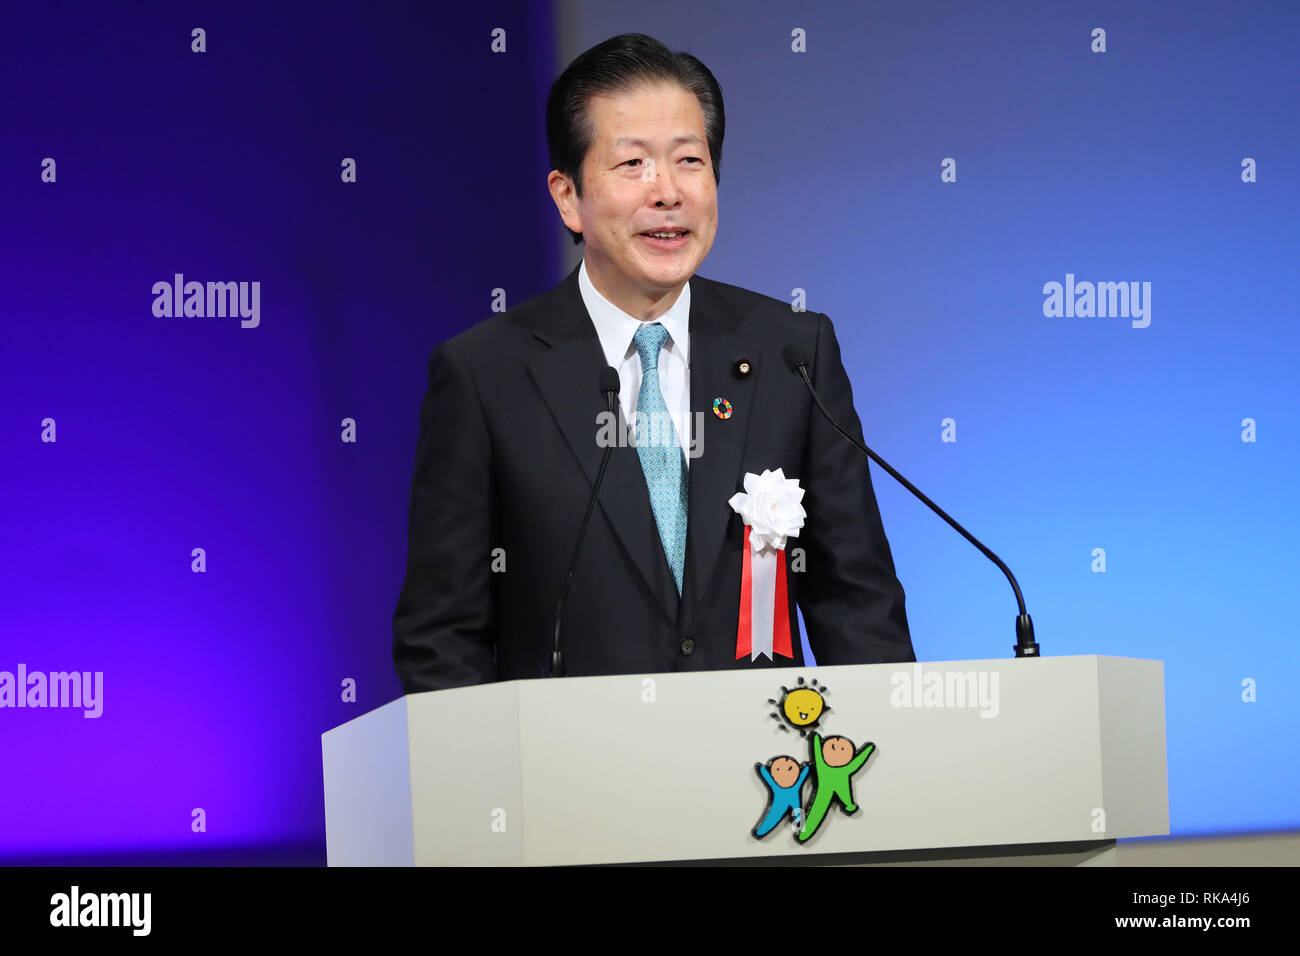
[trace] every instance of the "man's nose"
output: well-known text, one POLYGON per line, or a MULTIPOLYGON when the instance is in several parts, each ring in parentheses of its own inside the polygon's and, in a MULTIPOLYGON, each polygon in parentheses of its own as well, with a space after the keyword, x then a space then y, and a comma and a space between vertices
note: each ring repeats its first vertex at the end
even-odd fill
POLYGON ((658 206, 674 207, 681 202, 682 193, 676 181, 674 171, 670 164, 656 164, 649 179, 650 199, 658 206))

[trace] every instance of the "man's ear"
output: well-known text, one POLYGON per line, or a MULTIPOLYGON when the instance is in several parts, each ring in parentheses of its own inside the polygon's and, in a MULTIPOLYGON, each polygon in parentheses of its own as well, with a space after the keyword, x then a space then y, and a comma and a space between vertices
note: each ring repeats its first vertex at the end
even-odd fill
POLYGON ((548 188, 566 227, 575 232, 581 233, 583 231, 577 203, 576 191, 572 180, 566 175, 557 170, 552 170, 548 177, 548 188))

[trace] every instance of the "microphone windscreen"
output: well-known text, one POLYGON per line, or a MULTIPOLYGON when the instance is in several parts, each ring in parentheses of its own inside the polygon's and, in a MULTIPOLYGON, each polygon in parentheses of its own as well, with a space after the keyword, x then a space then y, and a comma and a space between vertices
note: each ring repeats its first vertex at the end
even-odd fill
POLYGON ((791 371, 797 372, 800 365, 806 366, 809 364, 806 352, 798 345, 794 343, 788 343, 782 347, 782 353, 783 357, 791 371))
POLYGON ((620 388, 620 379, 617 371, 612 366, 608 366, 601 372, 600 379, 600 392, 603 397, 611 391, 617 394, 620 388))

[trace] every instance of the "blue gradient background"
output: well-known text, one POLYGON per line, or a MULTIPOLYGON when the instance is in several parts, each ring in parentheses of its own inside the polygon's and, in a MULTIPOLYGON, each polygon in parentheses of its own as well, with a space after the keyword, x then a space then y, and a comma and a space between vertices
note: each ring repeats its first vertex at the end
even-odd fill
MULTIPOLYGON (((399 696, 390 656, 391 620, 405 562, 407 493, 430 348, 487 315, 495 287, 514 305, 556 283, 574 258, 545 189, 544 95, 562 60, 614 33, 640 30, 702 57, 723 85, 728 115, 717 240, 700 273, 788 300, 796 287, 835 321, 869 443, 1013 566, 1047 654, 1108 654, 1165 660, 1171 825, 1174 835, 1300 826, 1295 575, 1296 367, 1300 188, 1286 163, 1300 153, 1297 4, 968 4, 673 3, 559 4, 217 6, 67 4, 5 17, 0 37, 6 334, 0 353, 0 522, 0 669, 105 671, 105 716, 58 710, 0 710, 0 857, 324 862, 319 733, 399 696), (150 286, 177 271, 194 280, 261 280, 261 327, 241 330, 237 319, 154 318, 150 286), (1152 283, 1151 327, 1108 318, 1044 318, 1042 285, 1077 279, 1152 283), (209 53, 189 53, 191 27, 207 28, 209 53), (342 157, 357 157, 358 184, 338 182, 342 157), (59 161, 56 186, 38 181, 43 157, 59 161), (507 55, 489 53, 492 28, 507 29, 507 55), (190 548, 207 549, 207 574, 190 572, 190 548), (1244 156, 1258 160, 1260 182, 1239 181, 1244 156), (1090 53, 1090 30, 1107 29, 1108 53, 1090 53), (358 443, 338 440, 343 417, 358 420, 358 443), (790 53, 792 28, 808 31, 808 53, 790 53), (44 417, 58 420, 58 443, 39 442, 44 417), (958 182, 939 182, 942 158, 957 159, 958 182), (192 808, 207 810, 207 833, 190 833, 192 808), (342 679, 358 681, 357 703, 339 701, 342 679), (1258 442, 1240 441, 1242 418, 1258 421, 1258 442), (1258 681, 1258 702, 1240 702, 1243 679, 1258 681), (957 420, 957 443, 940 441, 941 420, 957 420), (1107 551, 1107 573, 1090 570, 1097 547, 1107 551)), ((919 655, 925 661, 1010 656, 1015 606, 1002 575, 928 510, 872 468, 919 655)))

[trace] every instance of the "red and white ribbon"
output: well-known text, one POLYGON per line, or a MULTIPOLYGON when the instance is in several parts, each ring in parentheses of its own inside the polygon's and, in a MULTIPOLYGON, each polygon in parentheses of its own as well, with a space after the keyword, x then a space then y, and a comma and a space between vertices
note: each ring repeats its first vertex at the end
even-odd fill
POLYGON ((751 527, 746 525, 744 534, 742 580, 738 625, 736 659, 742 659, 747 653, 752 661, 763 655, 774 661, 774 653, 793 659, 789 618, 789 605, 786 578, 785 549, 765 549, 756 553, 751 549, 751 527))
POLYGON ((787 537, 796 536, 807 514, 800 503, 804 493, 797 480, 785 478, 780 468, 757 475, 748 472, 744 478, 745 492, 733 495, 728 504, 745 520, 736 660, 748 654, 752 661, 763 655, 772 660, 779 655, 793 659, 784 545, 787 537))

